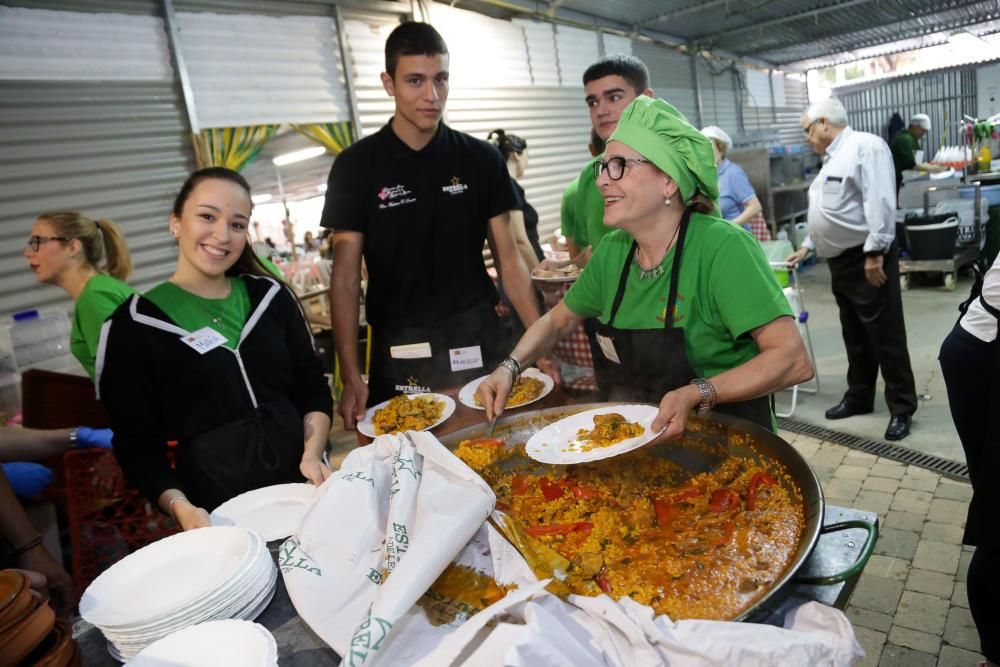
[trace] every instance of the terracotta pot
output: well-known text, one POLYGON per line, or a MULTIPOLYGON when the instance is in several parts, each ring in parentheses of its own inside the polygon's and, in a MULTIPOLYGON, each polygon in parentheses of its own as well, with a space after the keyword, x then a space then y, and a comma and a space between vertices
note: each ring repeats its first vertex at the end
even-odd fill
POLYGON ((33 599, 33 607, 17 622, 0 635, 0 667, 15 667, 39 645, 52 630, 55 620, 55 614, 51 607, 44 603, 33 599))
POLYGON ((13 594, 8 593, 10 589, 5 588, 2 594, 7 603, 0 611, 0 637, 4 636, 8 630, 22 619, 37 602, 31 593, 28 579, 22 573, 6 570, 0 574, 14 576, 4 577, 5 583, 9 585, 11 589, 15 586, 20 586, 13 594))
POLYGON ((58 618, 52 630, 42 643, 34 649, 24 662, 35 667, 69 667, 78 649, 72 637, 72 628, 68 622, 58 618))

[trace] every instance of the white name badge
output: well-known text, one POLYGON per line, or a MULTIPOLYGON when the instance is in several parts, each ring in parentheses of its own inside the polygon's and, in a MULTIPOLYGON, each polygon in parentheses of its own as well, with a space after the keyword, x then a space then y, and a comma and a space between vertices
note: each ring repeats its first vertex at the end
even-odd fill
POLYGON ((621 363, 614 346, 613 340, 600 334, 596 334, 597 340, 604 355, 608 360, 620 365, 621 363))
POLYGON ((190 347, 201 354, 204 354, 227 342, 227 338, 210 327, 206 326, 189 334, 182 336, 181 340, 190 347))
POLYGON ((432 349, 428 342, 392 346, 390 348, 390 357, 396 359, 409 359, 432 358, 432 349))
POLYGON ((479 345, 468 347, 449 349, 449 359, 452 372, 456 372, 483 367, 483 362, 481 349, 479 345))

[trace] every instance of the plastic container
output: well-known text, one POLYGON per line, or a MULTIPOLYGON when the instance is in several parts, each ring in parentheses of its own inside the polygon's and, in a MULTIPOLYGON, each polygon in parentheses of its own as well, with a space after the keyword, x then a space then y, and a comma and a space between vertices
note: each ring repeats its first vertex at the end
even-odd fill
MULTIPOLYGON (((774 241, 762 241, 761 245, 769 262, 784 262, 793 251, 792 245, 790 241, 781 239, 774 241)), ((790 270, 786 268, 776 268, 772 269, 779 284, 782 288, 788 287, 790 283, 790 270)))
MULTIPOLYGON (((981 197, 989 202, 989 205, 1000 205, 1000 185, 980 186, 981 197)), ((976 187, 961 187, 959 190, 959 197, 962 199, 974 199, 976 187)))
POLYGON ((22 409, 21 384, 21 374, 13 373, 0 374, 0 426, 4 426, 15 422, 22 409))
POLYGON ((51 310, 43 311, 31 310, 15 314, 9 327, 9 340, 17 370, 22 371, 33 368, 57 372, 82 373, 82 368, 70 352, 70 323, 67 314, 61 310, 51 310))
POLYGON ((952 259, 954 256, 958 233, 958 219, 953 217, 948 221, 935 224, 914 225, 906 224, 906 231, 907 244, 909 255, 912 260, 937 260, 952 259))

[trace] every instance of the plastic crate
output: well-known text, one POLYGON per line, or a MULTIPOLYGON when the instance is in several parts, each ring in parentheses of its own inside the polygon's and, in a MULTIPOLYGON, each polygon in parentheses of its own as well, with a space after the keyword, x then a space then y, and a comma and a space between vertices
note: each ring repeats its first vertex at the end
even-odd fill
POLYGON ((123 473, 110 450, 99 449, 70 450, 63 457, 67 496, 67 510, 74 589, 78 600, 86 588, 100 573, 125 556, 140 548, 178 531, 176 524, 134 489, 126 485, 123 473))

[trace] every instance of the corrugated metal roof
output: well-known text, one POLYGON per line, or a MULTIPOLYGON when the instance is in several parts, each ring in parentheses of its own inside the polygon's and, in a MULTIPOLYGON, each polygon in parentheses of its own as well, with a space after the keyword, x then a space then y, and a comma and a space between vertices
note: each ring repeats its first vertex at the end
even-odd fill
POLYGON ((527 15, 577 25, 590 21, 594 27, 604 26, 660 41, 694 45, 703 49, 800 71, 820 66, 906 50, 943 41, 950 30, 965 29, 980 35, 1000 31, 1000 8, 994 0, 772 0, 768 2, 745 3, 728 0, 671 0, 667 1, 639 0, 466 0, 461 5, 504 17, 527 15))

